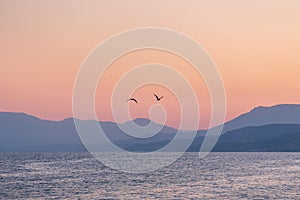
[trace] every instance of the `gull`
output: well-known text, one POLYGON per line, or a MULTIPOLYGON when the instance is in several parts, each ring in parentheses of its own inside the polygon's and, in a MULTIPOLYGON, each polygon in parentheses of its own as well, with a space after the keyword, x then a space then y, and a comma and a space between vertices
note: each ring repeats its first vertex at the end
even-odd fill
POLYGON ((135 101, 133 102, 138 103, 138 101, 134 98, 130 98, 126 101, 135 101))
POLYGON ((159 97, 155 94, 153 94, 156 98, 157 101, 160 101, 164 96, 159 97))

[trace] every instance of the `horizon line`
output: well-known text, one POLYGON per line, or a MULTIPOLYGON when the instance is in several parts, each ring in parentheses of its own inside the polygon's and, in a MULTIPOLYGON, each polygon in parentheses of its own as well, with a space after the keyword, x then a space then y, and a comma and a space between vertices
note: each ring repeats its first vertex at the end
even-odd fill
MULTIPOLYGON (((72 120, 77 119, 75 120, 88 121, 107 122, 111 123, 122 124, 126 123, 127 122, 134 121, 139 119, 143 119, 148 120, 155 123, 157 122, 151 120, 151 119, 143 117, 138 117, 134 119, 121 122, 112 121, 108 120, 88 119, 82 119, 71 117, 67 117, 59 120, 55 120, 44 118, 39 117, 35 115, 26 113, 27 112, 11 111, 0 111, 0 113, 6 113, 21 114, 41 120, 46 121, 59 122, 72 119, 72 120)), ((268 106, 255 106, 248 111, 242 113, 236 116, 231 119, 229 119, 226 121, 224 121, 224 124, 247 113, 248 113, 256 109, 263 108, 270 108, 280 106, 300 106, 300 104, 293 103, 289 104, 290 103, 285 103, 283 104, 276 104, 268 106)), ((176 129, 175 127, 166 125, 169 127, 176 129)), ((217 125, 213 127, 216 127, 220 125, 217 125)), ((205 129, 209 129, 209 126, 208 128, 205 129)), ((164 126, 166 126, 165 124, 164 126)), ((213 128, 212 126, 211 128, 213 128)))

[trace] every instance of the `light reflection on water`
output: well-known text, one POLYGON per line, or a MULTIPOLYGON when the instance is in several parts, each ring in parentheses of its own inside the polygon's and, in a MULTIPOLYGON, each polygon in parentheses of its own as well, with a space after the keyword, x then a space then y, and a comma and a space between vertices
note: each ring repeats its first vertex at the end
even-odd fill
MULTIPOLYGON (((0 198, 5 199, 37 198, 48 199, 54 198, 65 199, 131 199, 144 198, 185 199, 189 198, 202 199, 300 199, 300 153, 212 153, 204 159, 200 160, 197 153, 188 153, 170 166, 154 172, 139 174, 129 174, 116 171, 104 166, 88 153, 0 153, 0 198)), ((162 153, 165 157, 169 153, 162 153)))

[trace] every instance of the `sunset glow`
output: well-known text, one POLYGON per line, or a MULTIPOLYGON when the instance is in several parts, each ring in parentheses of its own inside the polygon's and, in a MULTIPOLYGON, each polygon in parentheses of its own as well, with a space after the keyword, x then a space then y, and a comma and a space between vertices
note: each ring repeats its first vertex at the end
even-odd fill
MULTIPOLYGON (((181 1, 122 1, 92 1, 86 5, 81 1, 18 1, 0 0, 0 111, 24 112, 46 119, 57 120, 72 117, 72 97, 73 85, 80 66, 89 53, 100 43, 115 34, 130 29, 142 27, 162 27, 176 30, 190 36, 205 48, 218 67, 223 79, 227 97, 227 121, 257 106, 264 106, 287 103, 300 103, 300 86, 299 82, 300 66, 300 13, 300 1, 294 0, 269 0, 241 1, 237 0, 221 1, 190 1, 189 3, 181 1)), ((170 66, 179 71, 189 80, 198 98, 201 114, 200 128, 207 128, 210 117, 210 97, 202 77, 193 72, 192 66, 181 58, 166 52, 151 50, 144 50, 130 53, 115 61, 100 81, 99 85, 103 84, 100 91, 96 91, 96 109, 99 120, 114 121, 111 109, 111 99, 102 97, 110 97, 114 85, 123 74, 134 67, 147 63, 160 63, 170 66)), ((180 109, 175 97, 168 89, 155 85, 147 85, 132 93, 139 99, 144 99, 144 104, 135 105, 129 104, 130 113, 133 118, 142 117, 148 118, 148 109, 154 104, 153 93, 158 93, 166 97, 159 103, 164 106, 168 113, 167 125, 177 127, 180 120, 180 109)), ((128 96, 119 101, 125 104, 128 96)))

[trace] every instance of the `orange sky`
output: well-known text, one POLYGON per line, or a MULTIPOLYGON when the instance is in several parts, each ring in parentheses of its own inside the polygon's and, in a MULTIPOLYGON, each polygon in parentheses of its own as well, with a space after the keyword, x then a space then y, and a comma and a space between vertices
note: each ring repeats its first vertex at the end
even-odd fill
MULTIPOLYGON (((169 28, 184 33, 203 45, 217 65, 224 81, 227 95, 227 119, 230 119, 259 105, 271 105, 285 103, 300 103, 300 84, 299 80, 300 68, 300 0, 250 0, 246 1, 236 0, 219 1, 215 0, 207 1, 173 1, 145 0, 119 1, 114 0, 100 1, 37 1, 0 0, 0 110, 22 112, 35 115, 42 118, 58 120, 72 116, 72 90, 77 71, 89 52, 99 43, 109 37, 122 31, 134 28, 152 26, 169 28)), ((117 66, 122 65, 124 71, 128 67, 146 62, 158 62, 173 65, 184 73, 188 67, 181 67, 185 64, 173 56, 159 52, 144 51, 131 54, 117 60, 111 68, 113 74, 122 73, 117 66)), ((209 107, 205 86, 201 86, 197 94, 200 106, 204 112, 203 127, 208 123, 209 107)), ((102 120, 113 120, 105 101, 96 105, 102 120)), ((172 118, 167 120, 169 125, 176 126, 179 120, 177 104, 174 103, 168 107, 169 112, 174 112, 172 118)), ((146 107, 131 112, 133 116, 144 116, 146 107)), ((160 89, 147 86, 145 90, 150 92, 160 89)), ((108 84, 105 92, 109 92, 112 86, 108 84)), ((136 91, 136 95, 144 95, 142 91, 136 91)), ((162 92, 168 92, 160 88, 162 92)), ((193 81, 197 79, 190 77, 193 81)))

